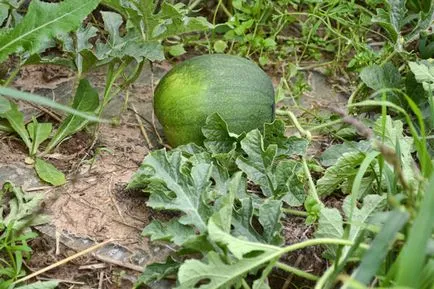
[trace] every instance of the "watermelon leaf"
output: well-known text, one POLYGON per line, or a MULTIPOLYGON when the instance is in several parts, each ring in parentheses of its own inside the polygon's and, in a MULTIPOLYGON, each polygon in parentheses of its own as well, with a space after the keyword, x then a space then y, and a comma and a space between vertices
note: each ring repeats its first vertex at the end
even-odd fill
MULTIPOLYGON (((302 153, 308 144, 296 138, 286 138, 275 133, 272 134, 274 139, 279 139, 275 143, 265 146, 265 142, 259 130, 253 130, 247 134, 245 138, 241 141, 241 147, 248 157, 241 156, 237 158, 236 163, 239 169, 246 173, 247 177, 260 186, 263 194, 268 197, 273 196, 279 199, 284 199, 290 206, 298 206, 302 205, 306 196, 304 190, 302 166, 299 162, 284 160, 277 162, 278 150, 280 144, 281 153, 290 151, 297 154, 302 153)), ((280 124, 276 123, 273 125, 280 126, 280 124)), ((273 137, 269 136, 269 142, 273 137)), ((269 128, 275 129, 271 125, 269 128)))
POLYGON ((283 249, 275 246, 260 244, 238 239, 225 232, 211 219, 208 226, 209 235, 212 240, 220 244, 225 245, 234 256, 233 262, 229 263, 222 259, 222 257, 213 251, 208 254, 204 262, 191 259, 186 261, 180 268, 178 272, 178 277, 179 285, 177 289, 197 288, 206 289, 229 288, 234 286, 236 289, 244 277, 245 278, 249 272, 253 272, 257 269, 266 265, 282 253, 283 249), (205 284, 201 285, 203 281, 207 281, 205 284), (254 252, 253 256, 248 255, 254 252), (219 275, 214 273, 219 271, 219 275))
POLYGON ((275 119, 272 123, 264 123, 264 147, 267 147, 272 144, 277 144, 277 156, 284 156, 301 155, 299 156, 305 155, 307 149, 308 143, 306 139, 293 136, 289 137, 285 136, 285 125, 283 121, 279 119, 275 119))
POLYGON ((106 43, 99 41, 96 44, 96 57, 100 60, 108 61, 108 59, 117 58, 121 59, 125 56, 129 56, 135 58, 138 63, 144 58, 145 58, 151 61, 159 61, 164 60, 164 53, 162 45, 157 41, 143 41, 138 35, 128 34, 124 37, 121 37, 119 29, 123 22, 121 15, 115 12, 101 11, 101 13, 104 23, 105 30, 109 33, 109 37, 106 43))
POLYGON ((153 282, 158 281, 171 274, 175 274, 180 266, 181 265, 172 258, 173 257, 168 257, 164 263, 154 263, 146 266, 143 272, 138 279, 135 284, 134 288, 138 288, 138 286, 142 284, 147 285, 153 282))
POLYGON ((262 191, 265 196, 272 196, 274 189, 272 165, 277 152, 277 145, 274 144, 264 148, 263 138, 258 129, 248 132, 245 138, 241 142, 241 146, 243 150, 247 155, 247 157, 239 157, 236 161, 236 163, 241 170, 247 174, 247 176, 257 184, 261 186, 262 191))
POLYGON ((157 220, 152 221, 149 225, 146 226, 142 233, 142 235, 150 237, 151 241, 158 240, 168 241, 173 243, 177 245, 182 245, 189 237, 194 235, 194 229, 190 226, 184 225, 179 223, 176 219, 173 219, 168 222, 164 223, 157 220))
POLYGON ((16 27, 1 34, 0 35, 0 62, 4 61, 10 54, 18 52, 26 52, 31 55, 41 51, 44 47, 47 41, 53 39, 58 34, 72 31, 78 28, 85 17, 96 8, 100 0, 91 0, 87 1, 75 0, 65 0, 58 3, 49 3, 38 0, 31 1, 26 14, 23 19, 16 27))
POLYGON ((227 124, 221 117, 218 113, 215 113, 206 118, 206 124, 202 128, 202 132, 205 137, 204 145, 211 153, 216 154, 227 153, 236 148, 237 142, 237 138, 233 134, 229 132, 227 124))
POLYGON ((191 170, 187 172, 185 166, 187 161, 178 150, 168 154, 165 150, 159 150, 150 153, 143 162, 139 170, 133 177, 130 183, 130 188, 142 184, 149 184, 148 190, 151 194, 147 204, 153 208, 180 211, 186 213, 179 220, 180 223, 186 225, 193 225, 202 232, 206 231, 206 222, 214 210, 206 204, 205 200, 211 189, 210 177, 212 172, 212 164, 206 162, 202 160, 192 166, 191 170))

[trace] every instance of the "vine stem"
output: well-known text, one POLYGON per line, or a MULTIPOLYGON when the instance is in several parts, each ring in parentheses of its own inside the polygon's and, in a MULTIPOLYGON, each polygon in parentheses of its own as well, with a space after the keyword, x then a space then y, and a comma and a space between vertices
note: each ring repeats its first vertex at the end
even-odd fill
MULTIPOLYGON (((308 240, 285 247, 280 251, 279 250, 280 255, 311 246, 328 244, 335 245, 339 245, 350 246, 354 245, 354 242, 349 240, 338 239, 332 238, 315 238, 317 239, 312 239, 308 240)), ((368 245, 361 243, 360 247, 364 249, 368 249, 369 247, 368 245)))
POLYGON ((310 190, 310 193, 312 196, 317 202, 319 204, 323 205, 323 204, 318 195, 315 184, 314 183, 307 164, 306 159, 303 155, 302 159, 303 167, 305 173, 308 178, 308 182, 310 190))
POLYGON ((332 126, 338 124, 343 123, 343 119, 340 118, 340 119, 335 120, 324 123, 316 126, 312 127, 309 128, 309 131, 313 131, 318 130, 332 126))
POLYGON ((295 209, 286 208, 282 208, 282 211, 285 213, 297 216, 303 217, 307 217, 308 215, 308 213, 304 211, 295 210, 295 209))
POLYGON ((276 110, 276 115, 285 116, 289 117, 291 121, 302 136, 306 137, 309 141, 312 139, 312 135, 311 135, 310 131, 303 129, 295 116, 291 111, 285 110, 278 110, 280 109, 276 110))
POLYGON ((245 279, 242 279, 242 285, 244 289, 251 289, 251 288, 248 284, 245 279))
POLYGON ((308 273, 304 271, 288 265, 280 262, 276 262, 276 267, 289 273, 291 273, 300 277, 302 277, 309 280, 315 281, 319 280, 319 277, 315 275, 308 273))

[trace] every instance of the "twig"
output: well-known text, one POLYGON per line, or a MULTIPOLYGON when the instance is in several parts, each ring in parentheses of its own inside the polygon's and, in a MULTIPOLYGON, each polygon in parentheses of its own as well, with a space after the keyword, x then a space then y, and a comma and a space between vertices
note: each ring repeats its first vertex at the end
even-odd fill
POLYGON ((83 265, 78 268, 78 270, 91 270, 102 269, 107 268, 107 264, 105 263, 95 263, 97 264, 93 264, 83 265))
POLYGON ((57 229, 55 232, 55 255, 60 255, 60 239, 61 235, 59 231, 57 229))
MULTIPOLYGON (((83 282, 79 281, 68 280, 60 279, 55 278, 57 279, 54 279, 60 283, 64 283, 76 285, 87 285, 83 282)), ((39 277, 36 279, 41 280, 45 280, 43 281, 49 280, 53 280, 54 278, 39 277)))
POLYGON ((104 276, 104 271, 101 271, 99 276, 99 280, 98 289, 102 289, 103 288, 104 276))
POLYGON ((103 262, 126 268, 129 269, 139 272, 143 272, 144 270, 145 269, 141 266, 136 265, 127 263, 106 257, 107 256, 100 255, 96 253, 92 255, 97 259, 103 262))
POLYGON ((14 285, 28 280, 48 271, 55 268, 67 263, 77 258, 87 254, 113 241, 112 238, 101 243, 95 245, 75 254, 55 263, 39 270, 16 281, 11 284, 14 285))
POLYGON ((40 187, 36 187, 28 188, 24 191, 29 192, 39 191, 48 190, 52 189, 52 187, 50 186, 42 186, 40 187))
POLYGON ((50 110, 41 106, 28 102, 30 105, 39 110, 45 113, 54 119, 58 122, 61 123, 62 121, 61 116, 60 118, 57 114, 50 110))
POLYGON ((134 105, 132 103, 131 106, 134 112, 135 112, 135 116, 140 128, 141 132, 145 139, 147 143, 147 145, 150 150, 153 149, 153 146, 143 125, 141 118, 138 115, 138 113, 134 105))

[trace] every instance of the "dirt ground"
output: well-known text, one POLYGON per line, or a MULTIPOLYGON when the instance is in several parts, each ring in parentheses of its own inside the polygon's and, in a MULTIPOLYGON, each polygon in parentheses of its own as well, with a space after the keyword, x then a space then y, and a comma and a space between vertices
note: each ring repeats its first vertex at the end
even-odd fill
MULTIPOLYGON (((165 244, 151 244, 149 240, 141 236, 141 231, 152 219, 169 219, 170 215, 154 211, 146 206, 147 197, 141 192, 125 190, 127 183, 149 150, 161 148, 154 128, 158 129, 158 124, 153 127, 147 123, 152 123, 152 90, 158 79, 171 67, 166 63, 154 67, 153 71, 148 67, 130 90, 128 110, 121 112, 124 102, 124 95, 114 99, 106 111, 105 117, 119 118, 119 125, 101 125, 98 130, 97 137, 93 137, 93 125, 63 142, 53 153, 46 157, 67 175, 68 182, 60 188, 52 188, 42 184, 34 174, 31 166, 25 164, 26 148, 16 137, 9 135, 0 135, 0 184, 8 178, 28 191, 45 193, 44 211, 51 216, 50 224, 37 227, 41 236, 32 242, 33 257, 26 265, 30 271, 36 271, 88 247, 97 242, 113 240, 110 244, 92 254, 81 257, 46 273, 42 278, 63 280, 61 288, 130 288, 145 265, 163 259, 171 252, 171 248, 165 244), (151 144, 146 141, 141 131, 133 107, 143 119, 151 144)), ((74 76, 60 67, 46 66, 27 66, 21 72, 13 85, 23 90, 31 91, 67 103, 73 87, 74 76)), ((327 264, 321 259, 321 249, 310 249, 285 257, 287 262, 309 272, 317 273, 323 270, 327 264)), ((287 217, 284 221, 284 233, 287 245, 310 238, 313 230, 304 224, 304 219, 297 217, 287 217)), ((45 110, 27 104, 21 103, 28 120, 32 114, 53 121, 45 110)), ((101 92, 104 86, 104 71, 97 71, 89 77, 94 86, 101 92)), ((281 276, 276 270, 275 288, 296 288, 289 286, 293 277, 281 276)), ((321 85, 317 89, 324 95, 325 79, 316 77, 312 86, 321 85)), ((304 104, 308 106, 317 105, 316 95, 306 95, 313 100, 304 104)), ((171 288, 169 283, 154 284, 151 288, 171 288)))

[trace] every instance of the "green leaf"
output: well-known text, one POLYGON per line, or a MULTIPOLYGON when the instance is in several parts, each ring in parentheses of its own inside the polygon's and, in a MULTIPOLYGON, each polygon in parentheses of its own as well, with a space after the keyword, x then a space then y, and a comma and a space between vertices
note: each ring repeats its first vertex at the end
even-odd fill
POLYGON ((414 170, 413 165, 414 160, 413 159, 412 154, 414 150, 413 145, 413 138, 404 136, 403 132, 403 125, 402 121, 398 120, 392 120, 391 116, 386 116, 384 130, 383 127, 383 121, 381 117, 375 122, 373 130, 376 135, 384 144, 394 151, 399 151, 401 165, 403 174, 409 184, 415 186, 417 183, 417 174, 414 170))
POLYGON ((185 165, 187 161, 178 150, 167 154, 165 150, 159 150, 150 153, 144 160, 138 172, 133 176, 129 187, 140 187, 140 184, 149 184, 148 190, 151 194, 148 203, 150 207, 154 208, 180 211, 186 214, 179 219, 180 223, 186 225, 194 225, 203 233, 206 229, 206 224, 212 213, 212 209, 206 205, 204 201, 211 188, 210 178, 212 171, 212 165, 209 163, 198 163, 193 165, 190 171, 185 170, 185 165))
POLYGON ((248 273, 266 265, 281 254, 281 249, 274 246, 240 240, 223 231, 211 220, 208 226, 209 235, 212 240, 228 247, 231 253, 235 256, 236 260, 228 264, 222 257, 215 252, 210 252, 206 258, 206 263, 196 260, 188 260, 179 268, 178 275, 179 286, 175 289, 188 289, 195 288, 206 289, 239 288, 239 283, 248 273), (254 252, 253 258, 247 254, 254 252))
POLYGON ((388 11, 381 9, 377 9, 377 14, 372 18, 372 22, 377 23, 385 29, 389 34, 392 39, 393 43, 397 44, 400 49, 402 46, 399 42, 399 38, 400 32, 405 23, 405 16, 407 15, 406 2, 405 0, 389 0, 385 2, 388 4, 388 11))
POLYGON ((232 229, 231 234, 236 237, 248 240, 254 242, 264 242, 261 235, 254 229, 253 224, 254 209, 253 204, 253 200, 250 198, 247 198, 239 200, 239 205, 234 208, 232 219, 232 229))
POLYGON ((219 198, 214 205, 218 211, 211 217, 214 223, 215 223, 224 231, 230 233, 231 229, 233 210, 235 197, 238 192, 246 188, 245 180, 243 177, 241 172, 236 172, 230 180, 228 190, 224 196, 219 198))
POLYGON ((17 287, 14 288, 16 289, 53 289, 58 287, 59 281, 53 280, 49 281, 39 281, 29 284, 17 287))
POLYGON ((259 208, 259 215, 258 219, 263 229, 263 237, 266 243, 276 245, 282 245, 284 240, 281 234, 282 229, 282 225, 280 221, 282 216, 281 206, 282 206, 281 201, 276 200, 272 200, 268 199, 259 208))
POLYGON ((183 44, 177 44, 168 47, 167 50, 168 51, 170 55, 177 57, 182 55, 186 53, 186 51, 183 44))
POLYGON ((434 283, 434 259, 430 259, 426 263, 422 273, 421 287, 419 288, 424 289, 431 289, 434 283))
POLYGON ((151 241, 159 240, 168 241, 173 243, 177 245, 181 245, 188 239, 195 234, 194 230, 191 226, 187 226, 179 223, 176 219, 173 219, 167 223, 163 223, 157 220, 152 221, 149 225, 146 226, 142 233, 145 236, 150 237, 151 241))
POLYGON ((9 182, 5 182, 0 193, 1 199, 3 202, 3 196, 8 193, 10 193, 14 196, 10 198, 8 205, 9 206, 5 211, 9 212, 4 218, 4 214, 0 214, 0 224, 2 224, 6 227, 10 227, 15 232, 19 232, 25 228, 34 225, 34 226, 43 224, 48 222, 48 216, 40 214, 40 204, 43 199, 43 195, 38 193, 26 193, 20 188, 15 186, 9 182))
POLYGON ((35 163, 35 169, 38 175, 42 180, 55 186, 59 186, 65 184, 66 180, 65 179, 65 175, 54 167, 53 165, 42 160, 43 159, 36 158, 35 163))
POLYGON ((134 288, 139 288, 139 285, 149 285, 153 282, 158 281, 170 275, 175 275, 181 265, 172 258, 173 257, 168 257, 164 263, 155 263, 146 266, 143 272, 139 277, 135 284, 134 288))
POLYGON ((292 136, 290 137, 285 136, 285 125, 283 121, 279 119, 275 119, 272 123, 264 123, 264 147, 267 147, 272 144, 277 144, 277 156, 305 155, 308 145, 308 141, 305 139, 292 136))
POLYGON ((396 27, 391 24, 389 14, 389 12, 381 8, 377 8, 379 9, 376 9, 377 14, 376 15, 372 17, 372 23, 376 23, 385 29, 391 38, 391 39, 393 43, 397 43, 400 29, 396 27))
POLYGON ((228 130, 227 124, 221 117, 217 112, 207 117, 206 123, 202 128, 202 132, 205 137, 204 144, 208 151, 214 154, 228 153, 232 150, 236 148, 237 138, 232 134, 228 130))
POLYGON ((428 241, 432 238, 432 234, 434 219, 434 176, 431 176, 429 182, 426 186, 424 196, 420 203, 420 208, 408 234, 408 238, 398 257, 397 270, 395 277, 395 286, 414 288, 420 288, 420 284, 422 279, 422 270, 426 262, 426 252, 428 241))
POLYGON ((89 23, 86 27, 82 26, 72 35, 69 33, 61 34, 56 37, 62 42, 63 46, 63 50, 69 52, 73 55, 74 59, 75 69, 77 69, 79 75, 81 75, 85 72, 89 71, 96 62, 97 60, 92 51, 93 46, 89 40, 97 35, 98 29, 93 26, 89 23))
POLYGON ((0 113, 0 117, 7 119, 10 125, 13 129, 21 138, 30 151, 28 152, 31 152, 32 144, 31 139, 30 141, 29 135, 25 127, 24 121, 24 117, 23 113, 18 110, 18 106, 14 103, 10 103, 11 109, 1 114, 0 113))
POLYGON ((9 11, 8 12, 9 6, 7 5, 8 4, 0 3, 0 25, 1 27, 3 23, 6 19, 8 17, 9 11))
POLYGON ((32 141, 32 146, 30 154, 32 156, 36 154, 40 144, 45 141, 49 137, 52 130, 52 124, 50 123, 39 123, 34 117, 32 122, 27 125, 27 130, 32 141))
POLYGON ((262 191, 265 196, 272 196, 274 189, 271 177, 273 175, 272 168, 272 164, 277 152, 277 145, 270 145, 264 151, 264 143, 260 132, 256 129, 248 133, 245 138, 241 141, 241 147, 247 155, 247 157, 239 157, 236 161, 236 163, 241 170, 253 181, 257 184, 261 186, 262 191))
POLYGON ((159 61, 164 60, 164 53, 163 48, 159 42, 155 41, 144 41, 137 35, 126 35, 125 37, 121 37, 119 29, 123 22, 122 16, 114 12, 101 11, 102 19, 103 17, 105 31, 109 32, 109 36, 107 42, 103 43, 99 41, 96 44, 96 49, 95 56, 100 60, 105 60, 108 58, 117 58, 121 59, 125 56, 129 56, 135 58, 137 62, 141 62, 145 58, 151 61, 159 61))
POLYGON ((19 100, 29 101, 30 102, 39 104, 43 106, 46 106, 76 115, 84 118, 90 121, 95 121, 105 123, 109 123, 109 121, 104 119, 99 118, 96 116, 76 110, 70 107, 71 106, 62 105, 48 98, 40 96, 35 94, 19 91, 19 90, 6 87, 0 87, 0 94, 19 100))
POLYGON ((368 141, 362 141, 358 142, 345 142, 341 144, 337 144, 329 146, 325 151, 321 154, 320 161, 323 166, 328 167, 334 165, 338 160, 344 153, 353 152, 366 152, 371 149, 371 143, 368 141))
MULTIPOLYGON (((347 218, 351 218, 348 222, 351 226, 348 238, 348 240, 355 241, 361 232, 365 227, 368 223, 369 218, 373 216, 373 214, 382 211, 386 204, 386 196, 374 195, 368 195, 364 197, 362 206, 359 210, 357 207, 353 208, 351 217, 351 201, 353 196, 349 196, 345 199, 342 207, 345 214, 347 218)), ((343 254, 346 254, 350 248, 346 247, 343 252, 343 254)))
POLYGON ((87 1, 75 0, 65 0, 59 3, 49 3, 38 0, 31 1, 26 14, 21 22, 14 28, 5 32, 4 34, 0 34, 0 62, 4 61, 10 53, 22 52, 27 51, 30 55, 39 52, 46 40, 54 38, 58 34, 72 31, 78 28, 83 20, 91 11, 95 9, 100 0, 91 0, 87 1))
POLYGON ((156 7, 152 0, 144 0, 145 5, 142 5, 142 10, 144 18, 146 22, 145 28, 150 39, 162 40, 172 36, 177 36, 184 33, 196 32, 210 30, 213 26, 203 17, 191 17, 187 16, 188 10, 183 3, 172 4, 165 1, 162 3, 160 11, 157 13, 153 13, 156 7))
MULTIPOLYGON (((91 85, 87 79, 81 79, 75 95, 72 106, 73 109, 88 113, 92 113, 98 108, 99 102, 98 92, 91 85)), ((88 122, 88 120, 74 114, 70 114, 62 123, 49 143, 45 151, 48 152, 58 145, 62 140, 71 135, 77 132, 83 128, 88 122)))
POLYGON ((406 223, 409 217, 408 213, 396 209, 388 213, 388 217, 381 229, 371 244, 370 248, 364 254, 359 265, 353 273, 353 278, 364 285, 368 285, 377 272, 387 255, 391 246, 394 242, 397 234, 406 223))
MULTIPOLYGON (((344 231, 343 226, 343 220, 341 215, 337 209, 333 208, 327 208, 323 207, 320 211, 320 215, 319 220, 318 227, 315 233, 315 238, 331 238, 342 239, 344 231)), ((325 256, 328 258, 332 258, 336 257, 337 245, 327 245, 326 247, 325 256)))
POLYGON ((388 0, 388 2, 390 6, 390 12, 389 16, 390 18, 390 22, 397 32, 399 32, 404 24, 404 18, 407 12, 405 0, 388 0))
POLYGON ((422 84, 426 92, 427 91, 434 91, 434 65, 432 61, 426 60, 422 60, 418 62, 408 62, 409 66, 411 70, 415 76, 417 82, 422 84))
POLYGON ((213 46, 215 52, 218 53, 224 53, 224 52, 226 49, 228 47, 226 42, 222 40, 219 40, 215 41, 215 42, 213 46))
POLYGON ((349 152, 343 154, 332 167, 329 167, 325 172, 323 176, 317 182, 317 191, 318 195, 323 196, 329 195, 333 193, 344 181, 351 180, 354 178, 358 170, 358 167, 361 163, 365 157, 365 154, 361 152, 349 152))
POLYGON ((8 111, 12 109, 12 107, 8 99, 0 95, 0 116, 8 111))
POLYGON ((392 63, 389 62, 381 66, 374 64, 370 66, 363 68, 360 73, 360 77, 365 84, 369 87, 375 90, 379 90, 387 88, 398 88, 401 81, 401 77, 399 71, 392 63))
POLYGON ((429 29, 432 24, 434 20, 434 5, 432 1, 431 1, 429 10, 427 11, 420 11, 417 18, 418 20, 417 24, 414 26, 413 30, 409 34, 405 36, 405 43, 409 43, 415 40, 420 36, 421 32, 423 32, 429 29))
POLYGON ((291 206, 302 206, 306 198, 306 195, 304 187, 304 179, 303 181, 304 174, 302 164, 293 160, 288 160, 286 161, 282 161, 277 164, 274 177, 276 181, 277 187, 274 193, 275 197, 282 200, 291 206))
POLYGON ((9 123, 6 119, 1 119, 0 117, 0 131, 8 133, 10 133, 14 132, 13 128, 11 127, 9 123))
POLYGON ((243 199, 240 199, 238 204, 234 207, 232 215, 232 227, 231 234, 238 238, 250 241, 277 245, 281 245, 283 240, 281 234, 282 227, 280 220, 282 215, 281 208, 281 201, 273 200, 268 199, 258 206, 258 214, 257 219, 262 227, 261 233, 258 233, 253 224, 255 223, 254 219, 256 219, 253 202, 252 198, 247 198, 243 199))

